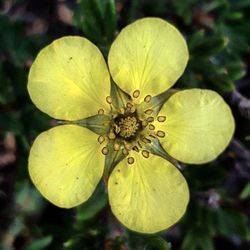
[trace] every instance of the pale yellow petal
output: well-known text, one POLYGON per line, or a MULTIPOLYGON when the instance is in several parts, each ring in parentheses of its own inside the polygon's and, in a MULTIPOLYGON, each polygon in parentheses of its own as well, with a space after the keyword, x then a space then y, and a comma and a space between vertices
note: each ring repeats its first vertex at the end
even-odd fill
POLYGON ((108 186, 109 199, 112 211, 121 223, 131 230, 143 233, 154 233, 168 228, 177 222, 184 215, 189 199, 189 193, 187 184, 181 173, 169 162, 157 156, 152 155, 147 159, 143 158, 140 154, 135 153, 133 156, 135 160, 134 164, 130 165, 128 164, 126 159, 119 163, 113 171, 109 179, 108 186))
POLYGON ((57 206, 65 208, 70 208, 78 205, 88 199, 95 189, 102 176, 104 165, 104 156, 101 152, 100 145, 97 141, 97 135, 85 128, 74 125, 65 125, 53 128, 39 135, 36 139, 31 149, 29 159, 29 174, 34 184, 44 197, 57 206))
POLYGON ((57 119, 73 120, 77 120, 88 116, 95 115, 100 108, 108 108, 105 98, 109 95, 110 89, 110 79, 108 69, 101 53, 96 46, 86 39, 75 36, 68 36, 56 40, 41 51, 33 63, 29 74, 28 89, 30 96, 35 105, 42 111, 57 119))
POLYGON ((129 25, 122 30, 112 45, 108 57, 108 62, 111 75, 116 83, 124 90, 131 95, 134 90, 140 90, 141 94, 139 99, 144 98, 147 94, 156 95, 166 90, 172 86, 182 74, 186 66, 188 58, 188 51, 186 43, 179 31, 171 24, 159 18, 143 18, 129 25))
POLYGON ((219 94, 211 90, 192 89, 188 90, 180 91, 175 94, 165 103, 160 112, 160 115, 166 116, 166 121, 162 123, 155 123, 158 129, 162 130, 166 133, 166 137, 161 142, 166 151, 174 158, 183 162, 198 164, 205 163, 213 160, 226 148, 230 141, 234 132, 235 125, 231 110, 219 94))

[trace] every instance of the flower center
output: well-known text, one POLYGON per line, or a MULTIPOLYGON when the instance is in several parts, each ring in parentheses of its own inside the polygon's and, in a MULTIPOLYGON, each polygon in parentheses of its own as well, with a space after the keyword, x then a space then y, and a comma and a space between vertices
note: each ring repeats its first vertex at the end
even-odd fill
MULTIPOLYGON (((131 150, 141 153, 143 157, 148 158, 150 154, 145 144, 150 144, 152 139, 158 137, 162 138, 165 137, 165 132, 160 130, 155 131, 155 127, 152 123, 156 121, 159 122, 165 122, 166 118, 165 116, 159 116, 155 117, 153 116, 154 110, 150 109, 142 110, 140 114, 138 113, 137 106, 133 101, 133 99, 128 101, 125 107, 118 110, 112 105, 112 99, 109 95, 106 99, 107 103, 110 104, 110 111, 109 115, 111 116, 110 131, 105 135, 99 136, 98 141, 101 144, 105 142, 107 143, 105 147, 103 147, 102 152, 105 156, 109 154, 110 146, 112 146, 114 151, 121 151, 123 155, 127 157, 127 161, 130 165, 134 163, 134 157, 128 157, 131 150)), ((135 90, 133 93, 133 97, 134 99, 138 98, 140 94, 140 90, 135 90)), ((150 103, 151 99, 152 99, 150 95, 147 95, 144 99, 144 103, 150 103)), ((97 114, 104 114, 104 109, 100 109, 97 114)))
POLYGON ((124 138, 124 140, 130 141, 136 137, 137 132, 138 132, 141 130, 142 126, 141 121, 134 115, 127 115, 119 114, 114 120, 114 133, 119 137, 124 138))

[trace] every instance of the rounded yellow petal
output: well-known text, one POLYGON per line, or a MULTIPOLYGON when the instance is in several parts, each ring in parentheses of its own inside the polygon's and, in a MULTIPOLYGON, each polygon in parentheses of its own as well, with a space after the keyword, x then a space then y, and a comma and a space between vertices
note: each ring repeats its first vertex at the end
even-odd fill
POLYGON ((56 127, 40 134, 36 139, 31 149, 29 159, 29 174, 34 184, 44 197, 57 206, 65 208, 70 208, 80 204, 88 199, 95 189, 102 175, 104 166, 104 157, 101 152, 100 146, 97 140, 97 135, 85 128, 74 125, 66 125, 62 126, 56 127))
POLYGON ((181 218, 185 212, 189 199, 189 193, 187 184, 181 173, 169 162, 159 157, 151 155, 148 159, 143 158, 140 154, 135 153, 133 156, 135 161, 132 165, 128 164, 126 159, 119 163, 113 171, 109 179, 108 186, 109 199, 112 211, 119 221, 131 230, 143 233, 154 233, 165 229, 171 226, 181 218))
POLYGON ((213 160, 226 148, 230 141, 234 132, 235 125, 233 116, 229 107, 225 102, 220 95, 215 92, 210 90, 192 89, 188 90, 180 91, 171 96, 170 98, 163 106, 159 115, 166 116, 166 121, 161 123, 155 123, 158 129, 162 130, 166 133, 166 137, 161 142, 166 151, 173 157, 178 160, 184 162, 198 164, 205 163, 213 160))
POLYGON ((182 74, 186 66, 188 59, 188 50, 185 40, 176 28, 164 20, 157 18, 143 18, 129 25, 122 30, 112 45, 108 57, 108 62, 111 75, 116 83, 124 90, 131 95, 134 90, 140 90, 141 94, 139 98, 144 98, 146 94, 157 95, 171 87, 182 74))
POLYGON ((30 70, 28 84, 28 90, 31 98, 34 103, 40 110, 57 119, 76 120, 96 114, 99 108, 108 108, 105 98, 110 94, 110 76, 106 64, 102 55, 96 46, 86 39, 75 36, 68 36, 54 41, 40 52, 32 65, 30 70))

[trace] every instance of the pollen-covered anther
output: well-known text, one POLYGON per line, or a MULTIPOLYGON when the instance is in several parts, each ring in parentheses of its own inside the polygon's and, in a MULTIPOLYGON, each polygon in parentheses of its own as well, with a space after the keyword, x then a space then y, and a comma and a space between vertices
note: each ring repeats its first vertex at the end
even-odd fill
POLYGON ((133 106, 133 104, 128 102, 126 105, 127 108, 132 108, 133 106))
POLYGON ((145 120, 142 121, 142 126, 145 127, 148 125, 148 122, 145 120))
POLYGON ((114 134, 111 130, 111 132, 109 132, 108 137, 110 140, 114 140, 116 137, 115 132, 114 134))
POLYGON ((141 140, 145 143, 151 143, 151 140, 145 137, 141 138, 141 140))
POLYGON ((150 102, 152 97, 149 95, 148 95, 144 98, 144 102, 149 103, 150 102))
POLYGON ((107 155, 109 151, 107 147, 103 147, 102 149, 102 153, 105 155, 107 155))
POLYGON ((128 149, 124 148, 122 150, 123 155, 126 156, 130 153, 129 152, 128 149))
POLYGON ((154 112, 153 111, 152 109, 148 109, 143 112, 146 114, 150 115, 154 112))
POLYGON ((138 147, 136 146, 135 145, 132 149, 137 152, 139 152, 140 151, 138 147))
POLYGON ((115 151, 119 151, 120 149, 120 144, 118 143, 114 143, 113 148, 115 151))
POLYGON ((133 93, 133 97, 136 98, 138 98, 140 94, 140 91, 139 90, 135 90, 133 93))
POLYGON ((145 120, 147 120, 148 123, 149 121, 149 123, 154 121, 154 119, 151 115, 151 117, 149 117, 145 120))
POLYGON ((146 158, 149 158, 149 152, 145 150, 142 151, 142 156, 146 158))
POLYGON ((103 137, 102 135, 98 137, 98 141, 100 144, 104 142, 105 140, 104 135, 103 137))
POLYGON ((133 164, 134 162, 134 158, 132 157, 128 157, 127 160, 128 164, 133 164))
POLYGON ((159 122, 164 122, 166 120, 166 116, 158 116, 157 119, 159 122))
POLYGON ((159 129, 156 133, 157 136, 161 138, 164 138, 165 136, 165 132, 160 130, 159 129))
POLYGON ((106 102, 109 104, 112 104, 112 100, 111 96, 107 96, 106 98, 106 102))
POLYGON ((150 130, 154 130, 155 128, 156 127, 152 124, 150 124, 149 127, 150 130))
POLYGON ((104 109, 99 109, 98 112, 99 116, 100 115, 104 114, 104 109))

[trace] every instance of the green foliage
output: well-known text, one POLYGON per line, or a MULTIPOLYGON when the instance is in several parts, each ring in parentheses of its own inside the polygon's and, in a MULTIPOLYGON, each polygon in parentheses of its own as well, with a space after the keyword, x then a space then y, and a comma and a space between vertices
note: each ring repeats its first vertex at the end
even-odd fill
POLYGON ((76 9, 74 15, 75 24, 83 31, 87 38, 91 39, 95 44, 99 45, 103 52, 107 52, 107 46, 109 46, 113 40, 115 35, 116 27, 117 23, 117 19, 114 0, 80 0, 76 9))

